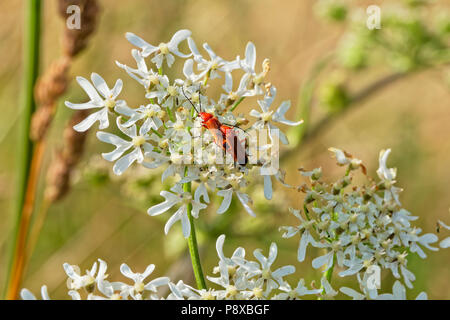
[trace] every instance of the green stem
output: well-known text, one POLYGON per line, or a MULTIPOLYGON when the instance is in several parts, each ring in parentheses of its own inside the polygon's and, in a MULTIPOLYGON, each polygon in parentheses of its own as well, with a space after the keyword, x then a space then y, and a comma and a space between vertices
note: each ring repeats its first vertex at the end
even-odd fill
POLYGON ((235 110, 240 103, 245 99, 245 97, 241 97, 234 105, 230 110, 231 112, 235 110))
POLYGON ((173 122, 175 122, 175 119, 171 110, 169 107, 166 107, 166 110, 170 120, 173 122))
POLYGON ((331 267, 329 267, 327 271, 326 271, 324 276, 326 277, 327 281, 331 284, 332 277, 335 264, 336 256, 334 253, 331 267))
MULTIPOLYGON (((190 234, 188 240, 188 245, 193 269, 198 290, 199 289, 207 289, 203 273, 199 255, 194 222, 194 219, 192 215, 192 205, 190 202, 187 206, 187 212, 191 228, 190 234)), ((183 191, 186 192, 191 193, 191 182, 183 183, 183 191)))
POLYGON ((38 74, 39 66, 40 23, 41 13, 41 0, 28 0, 25 5, 24 30, 25 30, 24 43, 24 58, 23 81, 23 108, 21 115, 19 126, 19 140, 17 145, 19 149, 18 161, 18 175, 16 197, 16 202, 14 208, 15 223, 9 258, 8 279, 10 278, 15 249, 18 239, 20 222, 22 218, 22 213, 27 187, 32 158, 33 144, 30 138, 30 127, 32 115, 35 109, 34 88, 38 74))
POLYGON ((160 139, 161 137, 162 139, 163 135, 157 131, 153 128, 152 127, 151 131, 156 134, 160 139))

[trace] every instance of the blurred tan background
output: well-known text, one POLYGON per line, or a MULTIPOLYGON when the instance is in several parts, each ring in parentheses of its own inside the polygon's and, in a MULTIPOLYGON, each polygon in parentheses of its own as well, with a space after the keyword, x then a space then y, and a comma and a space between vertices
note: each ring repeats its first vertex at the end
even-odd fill
MULTIPOLYGON (((300 86, 311 70, 315 62, 335 47, 343 30, 341 26, 325 23, 313 15, 312 1, 276 0, 243 1, 173 0, 160 1, 134 0, 124 2, 103 0, 98 28, 85 50, 75 61, 71 74, 89 77, 91 72, 98 72, 109 84, 121 77, 125 84, 122 96, 133 106, 143 102, 144 97, 137 83, 115 65, 115 60, 134 66, 130 51, 132 47, 124 37, 126 31, 134 32, 153 44, 168 40, 175 31, 184 28, 190 29, 197 44, 208 42, 215 52, 226 59, 232 59, 238 54, 243 57, 247 41, 253 41, 257 49, 257 65, 266 57, 271 59, 270 81, 278 88, 278 102, 289 99, 296 105, 300 86)), ((376 176, 379 149, 393 148, 389 166, 398 168, 398 182, 405 190, 401 199, 404 207, 420 217, 418 224, 427 232, 435 232, 437 219, 450 222, 450 91, 438 69, 412 75, 395 83, 364 102, 331 126, 324 129, 316 139, 292 153, 284 166, 289 173, 286 181, 299 184, 301 178, 296 169, 322 166, 325 175, 331 178, 338 173, 327 149, 331 146, 344 149, 364 161, 371 176, 376 176)), ((47 284, 52 298, 67 298, 62 263, 78 264, 83 269, 89 268, 97 257, 108 261, 110 278, 119 279, 119 266, 123 261, 142 272, 148 263, 155 263, 157 276, 173 272, 191 273, 191 266, 175 263, 183 258, 184 242, 176 228, 166 237, 162 230, 168 214, 159 220, 150 217, 144 212, 151 204, 128 193, 118 182, 95 186, 81 179, 64 200, 51 208, 26 275, 24 286, 37 293, 41 284, 47 284)), ((16 135, 15 124, 20 114, 21 59, 23 10, 21 1, 3 0, 0 4, 0 104, 2 114, 0 121, 0 285, 5 282, 5 258, 12 221, 10 215, 15 179, 16 135)), ((450 299, 449 251, 430 252, 427 261, 412 256, 409 267, 417 276, 414 289, 408 297, 412 298, 425 289, 431 298, 450 299)), ((237 237, 227 237, 225 253, 230 254, 236 246, 244 246, 250 254, 258 246, 266 253, 271 241, 279 242, 279 263, 294 264, 301 275, 310 280, 320 278, 311 271, 310 260, 301 264, 296 261, 297 238, 284 241, 276 231, 273 238, 237 232, 237 237)), ((60 55, 60 40, 64 26, 56 11, 56 2, 47 0, 43 7, 42 71, 60 55)), ((287 225, 293 222, 287 210, 288 206, 299 207, 301 203, 297 193, 284 193, 279 185, 273 202, 284 206, 271 205, 272 218, 252 223, 271 223, 275 232, 280 225, 287 225)), ((61 101, 51 133, 51 146, 59 146, 61 129, 72 112, 63 106, 63 100, 80 101, 86 97, 77 84, 72 82, 67 94, 61 101)), ((205 273, 210 274, 217 260, 212 238, 201 237, 205 246, 202 252, 205 273)), ((91 157, 107 149, 91 133, 80 170, 93 161, 91 157)), ((158 176, 155 182, 148 185, 148 191, 156 202, 161 187, 158 176)), ((323 115, 323 111, 314 108, 310 122, 311 126, 323 115)), ((375 70, 364 76, 368 82, 380 74, 375 70)), ((232 219, 247 218, 239 209, 232 219)), ((450 7, 450 1, 441 0, 436 5, 450 7)), ((212 219, 214 209, 200 216, 212 219)), ((289 110, 288 118, 295 117, 295 110, 289 110)), ((45 160, 48 165, 52 155, 50 151, 45 160)), ((345 283, 336 277, 336 284, 345 283)), ((242 109, 253 107, 247 103, 242 109)), ((393 282, 388 278, 386 287, 393 282)), ((362 84, 354 82, 356 89, 362 84)), ((105 168, 112 168, 104 161, 105 168)))

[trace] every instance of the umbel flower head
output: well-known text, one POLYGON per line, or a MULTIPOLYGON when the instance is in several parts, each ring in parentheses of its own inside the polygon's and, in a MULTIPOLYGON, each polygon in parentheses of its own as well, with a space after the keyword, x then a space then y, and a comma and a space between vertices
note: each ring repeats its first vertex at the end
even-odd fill
MULTIPOLYGON (((78 266, 74 266, 64 263, 64 269, 68 277, 68 296, 74 300, 84 299, 89 300, 220 300, 285 300, 350 298, 357 300, 367 300, 371 299, 384 300, 404 300, 408 298, 405 286, 398 280, 394 283, 392 291, 384 292, 371 288, 366 274, 361 277, 358 273, 357 278, 360 291, 348 287, 334 288, 326 277, 320 278, 320 289, 313 280, 310 285, 302 278, 298 278, 295 273, 295 267, 291 265, 281 265, 277 262, 278 252, 278 247, 276 243, 271 244, 267 253, 260 249, 254 250, 253 255, 255 259, 246 256, 246 250, 242 247, 237 247, 229 257, 225 253, 225 235, 220 235, 216 242, 216 249, 219 261, 217 266, 213 268, 213 276, 206 276, 213 286, 208 289, 197 289, 181 281, 172 280, 167 277, 152 277, 155 267, 152 263, 144 268, 142 272, 137 272, 124 263, 120 267, 120 272, 125 282, 117 281, 111 282, 107 273, 107 263, 98 258, 99 266, 96 261, 93 266, 82 275, 78 266)), ((36 296, 27 289, 22 289, 21 296, 23 300, 37 300, 36 296)), ((41 289, 42 300, 50 300, 47 288, 44 284, 41 289)), ((426 292, 422 292, 415 299, 427 299, 426 292)), ((296 260, 294 255, 292 260, 296 260)))
POLYGON ((115 63, 143 88, 143 103, 139 106, 129 106, 126 101, 117 99, 122 90, 122 80, 118 80, 111 90, 105 80, 94 72, 91 77, 92 83, 80 76, 76 79, 90 98, 89 102, 79 103, 65 102, 68 107, 74 109, 99 109, 73 128, 79 131, 85 131, 94 126, 95 122, 99 122, 97 136, 99 140, 114 147, 111 151, 102 154, 104 159, 114 163, 113 172, 120 176, 134 163, 149 169, 163 168, 162 181, 172 176, 173 185, 170 191, 162 191, 161 195, 166 200, 148 209, 150 215, 158 215, 172 209, 176 210, 167 223, 165 229, 166 234, 175 222, 181 221, 184 236, 188 237, 190 233, 188 212, 192 206, 192 217, 198 218, 200 211, 206 208, 209 201, 209 194, 214 193, 224 198, 216 213, 226 213, 234 195, 250 215, 255 215, 252 206, 252 200, 246 192, 250 175, 261 176, 264 181, 264 194, 267 199, 272 198, 272 176, 282 182, 283 173, 278 167, 279 141, 286 145, 289 141, 277 125, 297 126, 303 122, 286 120, 286 114, 290 107, 290 101, 284 101, 275 109, 276 88, 266 80, 270 67, 269 59, 264 59, 261 72, 256 71, 256 48, 251 42, 247 45, 244 60, 239 57, 229 61, 221 57, 207 44, 203 44, 207 57, 198 48, 189 30, 179 30, 168 42, 152 45, 131 32, 125 36, 136 48, 130 50, 137 66, 128 66, 119 62, 115 63), (244 129, 240 127, 249 124, 246 115, 233 113, 244 99, 252 99, 260 106, 262 111, 253 110, 248 114, 256 119, 253 124, 244 129), (178 57, 184 60, 183 68, 176 79, 165 74, 165 67, 172 67, 178 57), (209 87, 214 80, 222 84, 223 91, 217 98, 208 96, 209 87), (240 72, 239 87, 233 86, 235 71, 240 72), (112 125, 118 128, 119 134, 103 131, 112 125), (185 191, 181 185, 194 184, 195 190, 185 191), (184 41, 191 52, 185 53, 181 50, 184 41), (254 141, 264 141, 259 145, 255 145, 254 141))
MULTIPOLYGON (((275 299, 296 299, 321 293, 323 289, 308 289, 302 279, 292 286, 286 281, 286 277, 295 273, 295 267, 289 265, 275 268, 273 266, 277 257, 277 245, 272 243, 267 257, 258 249, 253 252, 257 262, 245 258, 245 250, 238 247, 230 258, 226 257, 223 251, 225 236, 221 235, 217 238, 216 246, 219 259, 218 267, 214 268, 214 273, 219 273, 219 277, 207 277, 211 282, 219 285, 218 289, 198 290, 180 281, 175 283, 166 277, 150 278, 156 266, 149 264, 142 273, 132 271, 127 264, 120 265, 120 273, 126 278, 126 282, 108 282, 107 267, 106 262, 98 258, 100 267, 97 273, 97 261, 85 275, 81 275, 78 267, 65 263, 64 268, 68 277, 69 296, 74 300, 86 299, 91 300, 157 300, 161 299, 176 300, 193 299, 200 300, 232 300, 241 299, 252 300, 275 299), (169 294, 163 294, 160 290, 164 288, 169 289, 169 294)), ((29 290, 23 289, 20 296, 25 300, 35 300, 36 298, 29 290)), ((50 298, 47 292, 47 287, 43 286, 41 290, 43 299, 49 300, 50 298)))
MULTIPOLYGON (((291 227, 281 227, 284 232, 283 237, 290 238, 299 233, 298 261, 304 262, 308 246, 324 249, 324 253, 311 261, 314 269, 323 268, 324 272, 332 271, 335 266, 339 268, 339 276, 344 277, 356 275, 363 294, 357 293, 347 288, 342 292, 354 298, 360 297, 376 299, 378 295, 377 287, 370 284, 370 273, 377 268, 382 271, 387 270, 409 288, 413 287, 412 283, 416 277, 408 268, 408 257, 415 253, 422 258, 427 258, 423 248, 435 251, 439 249, 430 245, 438 241, 436 234, 424 233, 412 223, 418 218, 402 207, 398 198, 402 189, 395 186, 396 169, 387 167, 387 158, 391 150, 381 150, 377 173, 380 180, 376 181, 366 176, 366 169, 360 160, 341 150, 330 147, 336 158, 338 165, 347 167, 345 175, 334 183, 327 183, 321 179, 321 168, 308 172, 301 170, 302 175, 309 177, 310 186, 304 184, 297 189, 306 194, 302 210, 291 210, 299 220, 299 225, 291 227), (356 172, 362 172, 367 182, 362 185, 355 185, 352 178, 356 172)), ((401 287, 405 289, 400 282, 394 288, 394 295, 396 298, 401 287)))

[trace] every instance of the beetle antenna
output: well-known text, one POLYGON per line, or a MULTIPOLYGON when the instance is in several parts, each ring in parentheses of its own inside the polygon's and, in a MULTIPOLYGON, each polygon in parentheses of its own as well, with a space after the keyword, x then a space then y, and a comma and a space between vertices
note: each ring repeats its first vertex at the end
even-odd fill
POLYGON ((185 97, 190 103, 194 109, 197 113, 198 115, 199 113, 192 101, 189 99, 185 93, 184 88, 184 86, 182 86, 182 90, 183 94, 185 97))
POLYGON ((201 100, 201 95, 200 84, 199 86, 199 91, 198 89, 199 97, 199 105, 200 111, 202 111, 201 100))

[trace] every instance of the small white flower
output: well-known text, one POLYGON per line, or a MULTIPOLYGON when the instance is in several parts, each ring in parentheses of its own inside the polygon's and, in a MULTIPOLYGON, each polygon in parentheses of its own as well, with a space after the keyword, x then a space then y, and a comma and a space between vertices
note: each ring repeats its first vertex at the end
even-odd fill
POLYGON ((147 57, 154 53, 156 55, 151 59, 156 65, 159 70, 162 66, 164 59, 166 59, 167 64, 170 68, 175 60, 174 55, 184 58, 186 58, 190 56, 179 51, 178 47, 180 43, 191 35, 191 31, 183 29, 176 32, 168 43, 161 43, 157 46, 151 45, 141 38, 130 32, 126 33, 126 38, 134 45, 140 48, 143 57, 147 57))
MULTIPOLYGON (((235 250, 230 258, 226 257, 223 252, 223 247, 225 239, 225 234, 218 237, 216 244, 216 250, 219 258, 227 268, 228 272, 228 275, 232 278, 236 279, 240 279, 243 275, 243 269, 239 268, 239 264, 235 261, 245 261, 245 248, 239 247, 235 250)), ((215 283, 220 280, 218 278, 214 278, 208 277, 209 280, 215 283)))
POLYGON ((165 191, 161 191, 160 195, 165 198, 165 201, 152 207, 148 209, 148 215, 155 216, 161 214, 167 211, 177 204, 182 204, 179 208, 169 219, 166 224, 164 229, 166 234, 168 233, 173 224, 181 219, 183 234, 185 238, 189 237, 191 228, 189 219, 187 213, 187 208, 188 204, 192 204, 192 211, 191 213, 194 218, 198 218, 199 211, 207 207, 206 205, 198 202, 193 199, 191 194, 183 191, 181 186, 178 184, 171 188, 171 192, 165 191))
POLYGON ((158 85, 162 76, 150 69, 148 69, 147 65, 141 53, 137 50, 133 48, 132 53, 137 65, 137 69, 127 66, 116 61, 116 65, 125 70, 131 77, 137 81, 147 90, 153 85, 158 85))
POLYGON ((197 48, 196 44, 192 38, 188 38, 188 44, 191 51, 194 57, 194 60, 198 63, 198 68, 201 72, 197 77, 198 80, 206 76, 211 79, 220 78, 219 71, 224 73, 229 72, 239 67, 236 62, 229 62, 218 56, 216 54, 207 43, 203 43, 203 47, 207 52, 210 58, 210 60, 205 59, 200 53, 197 48))
POLYGON ((275 299, 284 300, 295 300, 306 295, 315 295, 319 294, 324 290, 322 289, 309 289, 305 286, 305 282, 304 279, 300 279, 297 284, 296 288, 292 288, 288 283, 284 282, 279 288, 279 289, 284 292, 279 294, 275 297, 275 299))
POLYGON ((256 61, 256 50, 255 46, 252 42, 248 42, 246 47, 245 56, 244 60, 241 60, 238 56, 238 63, 243 71, 248 75, 250 80, 252 89, 251 90, 251 95, 259 95, 264 94, 263 86, 264 84, 264 80, 270 68, 270 64, 269 59, 265 59, 262 64, 262 68, 263 70, 258 74, 255 69, 256 61))
POLYGON ((296 126, 302 124, 303 120, 297 122, 293 122, 289 120, 285 119, 285 113, 287 112, 291 105, 290 101, 284 101, 275 112, 272 110, 270 108, 276 96, 276 91, 275 87, 271 87, 270 91, 270 95, 266 95, 263 100, 258 100, 258 103, 262 110, 262 112, 252 109, 250 113, 251 116, 258 118, 253 127, 257 129, 262 129, 267 126, 269 130, 269 136, 272 142, 275 137, 279 138, 283 144, 288 145, 288 140, 284 133, 276 126, 272 123, 278 123, 291 126, 296 126))
POLYGON ((130 116, 129 120, 122 124, 124 127, 128 127, 132 125, 141 120, 144 121, 142 125, 143 131, 147 132, 152 129, 156 130, 162 126, 163 124, 159 116, 162 109, 157 105, 153 104, 149 104, 145 106, 141 105, 139 108, 132 110, 134 111, 130 116))
POLYGON ((249 80, 249 76, 248 74, 244 74, 241 79, 239 85, 238 89, 235 91, 233 91, 233 80, 232 76, 230 72, 226 72, 228 73, 225 73, 225 83, 222 87, 226 93, 221 95, 221 100, 225 103, 227 99, 233 103, 237 101, 242 97, 247 97, 253 95, 253 93, 246 88, 249 80))
POLYGON ((231 188, 223 190, 218 190, 217 195, 222 197, 224 198, 220 206, 217 211, 218 214, 222 214, 227 211, 231 203, 233 192, 234 192, 246 211, 252 216, 256 216, 250 205, 252 202, 251 198, 246 194, 232 188, 231 188))
POLYGON ((218 264, 219 264, 220 277, 215 278, 207 276, 207 279, 212 282, 223 287, 226 290, 217 291, 217 295, 218 299, 225 299, 230 300, 243 299, 241 291, 246 288, 245 283, 242 279, 232 279, 230 275, 229 269, 226 263, 221 259, 218 264))
POLYGON ((113 134, 104 132, 97 132, 98 139, 106 143, 112 144, 116 147, 112 152, 102 154, 103 158, 108 161, 116 161, 113 167, 113 170, 116 175, 121 175, 129 166, 135 162, 141 163, 144 159, 143 151, 149 152, 153 149, 152 145, 147 142, 151 137, 147 134, 151 126, 142 126, 137 135, 137 129, 135 124, 128 128, 124 127, 121 123, 121 118, 117 117, 117 126, 123 133, 131 139, 129 142, 113 134), (132 151, 123 156, 124 153, 131 149, 134 149, 132 151))
POLYGON ((146 278, 154 271, 156 265, 150 264, 143 273, 134 273, 127 264, 123 263, 120 267, 120 272, 126 277, 134 281, 134 285, 127 288, 131 297, 136 300, 142 300, 142 295, 144 291, 149 291, 156 292, 158 287, 169 284, 169 278, 165 277, 160 277, 152 280, 144 284, 146 278))
POLYGON ((378 176, 384 183, 386 188, 384 197, 386 202, 388 202, 393 198, 397 204, 401 205, 399 199, 399 195, 402 189, 394 186, 397 171, 396 168, 387 168, 386 162, 389 155, 392 149, 388 149, 386 150, 381 150, 379 157, 379 168, 377 171, 378 176))
POLYGON ((94 86, 86 79, 82 77, 76 77, 77 81, 89 96, 90 101, 82 104, 76 104, 66 101, 65 104, 69 108, 77 110, 83 110, 97 108, 101 108, 101 110, 91 114, 83 121, 73 127, 77 131, 82 132, 86 131, 97 121, 99 121, 99 129, 106 129, 109 125, 108 113, 118 108, 126 106, 125 102, 122 100, 115 100, 120 93, 123 85, 122 80, 118 79, 113 89, 110 89, 103 78, 99 75, 92 72, 91 79, 94 85, 94 86), (102 97, 97 93, 99 92, 102 96, 102 97))
POLYGON ((95 262, 90 270, 86 270, 86 274, 81 276, 78 266, 73 266, 67 263, 63 263, 63 267, 66 273, 69 278, 67 284, 69 289, 74 290, 78 290, 84 287, 88 292, 92 292, 95 287, 95 284, 99 281, 101 281, 106 278, 106 271, 107 265, 103 260, 99 259, 98 260, 100 264, 99 269, 97 274, 97 262, 95 262))
POLYGON ((309 244, 315 245, 315 241, 310 232, 309 229, 312 228, 313 223, 309 221, 304 219, 301 215, 299 210, 297 210, 290 208, 290 212, 296 217, 300 220, 301 224, 297 227, 281 227, 280 229, 285 231, 282 238, 289 238, 300 232, 301 234, 297 256, 298 262, 303 262, 306 256, 306 251, 309 244))
POLYGON ((262 254, 260 249, 256 249, 253 253, 255 257, 260 263, 242 261, 241 259, 236 259, 236 262, 248 272, 252 276, 256 276, 261 277, 267 281, 265 294, 267 295, 273 290, 277 288, 284 283, 284 277, 295 272, 295 267, 291 265, 284 266, 272 271, 271 267, 275 260, 277 256, 277 247, 276 243, 272 243, 269 250, 269 254, 267 258, 262 254))

